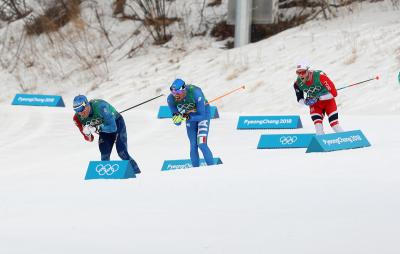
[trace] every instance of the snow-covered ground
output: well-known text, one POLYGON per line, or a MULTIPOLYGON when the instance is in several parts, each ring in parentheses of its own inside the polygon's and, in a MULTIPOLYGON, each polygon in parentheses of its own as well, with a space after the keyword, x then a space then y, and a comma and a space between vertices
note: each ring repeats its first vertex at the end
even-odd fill
MULTIPOLYGON (((96 144, 86 144, 70 122, 71 113, 69 109, 26 108, 6 106, 1 117, 9 120, 9 125, 1 139, 2 167, 0 181, 1 216, 0 253, 261 253, 399 253, 398 238, 400 231, 400 204, 399 197, 400 191, 398 167, 400 159, 397 155, 400 139, 396 133, 400 116, 343 116, 342 121, 349 130, 361 127, 373 146, 369 148, 320 154, 306 154, 305 149, 283 150, 256 150, 259 135, 273 131, 236 131, 237 114, 221 113, 221 118, 212 122, 209 143, 215 154, 223 159, 224 165, 168 172, 160 171, 164 159, 188 158, 188 145, 184 129, 173 126, 169 120, 155 120, 156 112, 139 110, 126 113, 130 150, 144 172, 134 180, 116 181, 83 181, 88 161, 99 158, 96 144), (382 125, 382 121, 393 124, 382 125)), ((304 114, 305 128, 291 132, 310 132, 313 128, 304 114)))
POLYGON ((284 32, 266 40, 237 49, 223 50, 218 48, 219 43, 207 38, 195 38, 181 50, 174 48, 174 41, 167 47, 152 47, 134 58, 108 62, 111 76, 92 91, 90 83, 72 82, 78 80, 87 81, 84 74, 78 72, 56 86, 52 80, 36 79, 47 84, 36 88, 31 92, 63 95, 67 108, 9 106, 15 93, 19 92, 16 80, 4 71, 0 72, 2 100, 0 106, 1 129, 0 148, 0 253, 179 253, 386 253, 399 253, 398 237, 400 233, 400 181, 398 148, 400 144, 398 129, 400 122, 400 86, 396 78, 400 68, 400 11, 390 6, 388 2, 360 5, 351 16, 346 15, 330 21, 317 21, 284 32), (188 158, 188 142, 184 127, 176 127, 169 121, 156 119, 158 107, 165 104, 165 97, 124 113, 128 131, 129 150, 143 171, 136 179, 116 181, 83 181, 89 160, 99 160, 98 144, 85 142, 72 122, 71 98, 78 93, 87 93, 90 98, 104 98, 121 110, 162 92, 167 93, 169 85, 176 76, 202 87, 209 100, 245 83, 248 88, 213 104, 218 107, 221 118, 211 122, 209 144, 215 155, 222 158, 223 165, 168 172, 160 172, 163 160, 188 158), (282 150, 256 150, 259 135, 266 133, 299 132, 309 133, 314 130, 306 108, 297 105, 292 87, 295 63, 302 59, 308 59, 314 68, 326 71, 338 87, 379 75, 380 80, 341 91, 338 100, 341 124, 346 130, 361 129, 373 146, 367 148, 327 153, 306 154, 304 149, 282 150), (268 130, 236 131, 237 117, 244 114, 300 114, 305 128, 290 131, 268 130))

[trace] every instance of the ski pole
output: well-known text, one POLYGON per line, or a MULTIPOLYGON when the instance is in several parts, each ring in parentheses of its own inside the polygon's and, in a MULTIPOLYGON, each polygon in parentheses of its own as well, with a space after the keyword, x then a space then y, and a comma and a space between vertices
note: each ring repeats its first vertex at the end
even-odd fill
POLYGON ((241 89, 245 89, 245 86, 244 85, 240 87, 233 90, 222 95, 218 97, 213 99, 213 100, 208 101, 208 103, 206 105, 211 103, 212 102, 216 101, 222 98, 235 92, 241 89))
POLYGON ((336 89, 339 90, 344 89, 350 87, 363 83, 377 79, 375 80, 379 80, 379 76, 375 76, 377 77, 372 78, 362 81, 346 86, 336 89))
POLYGON ((118 113, 122 113, 129 110, 144 104, 158 98, 162 96, 164 96, 164 94, 161 94, 157 96, 152 98, 140 103, 135 105, 120 112, 118 113))

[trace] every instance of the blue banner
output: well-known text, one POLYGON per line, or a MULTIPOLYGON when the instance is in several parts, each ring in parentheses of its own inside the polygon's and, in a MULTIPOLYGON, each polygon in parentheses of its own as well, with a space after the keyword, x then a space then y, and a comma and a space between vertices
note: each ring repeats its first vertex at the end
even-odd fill
MULTIPOLYGON (((192 163, 191 165, 191 160, 186 159, 184 160, 165 160, 162 167, 161 171, 167 171, 171 170, 184 169, 193 168, 192 163)), ((222 164, 222 162, 220 158, 214 158, 214 165, 222 164)), ((207 165, 204 159, 200 159, 200 166, 207 166, 207 165)))
POLYGON ((321 135, 317 135, 312 139, 308 148, 306 152, 308 153, 313 152, 326 152, 340 150, 367 147, 371 146, 367 139, 359 129, 354 131, 350 131, 338 133, 329 134, 321 135))
MULTIPOLYGON (((172 114, 168 106, 160 106, 158 114, 158 118, 160 119, 165 118, 172 118, 172 114)), ((210 106, 210 109, 211 119, 219 118, 219 115, 218 110, 216 106, 210 106)))
POLYGON ((240 116, 237 125, 237 129, 289 129, 302 128, 302 123, 299 115, 289 115, 287 116, 240 116))
POLYGON ((16 94, 12 102, 12 105, 17 105, 36 106, 40 106, 59 107, 65 107, 65 105, 61 96, 53 95, 49 95, 29 94, 16 94))
POLYGON ((134 170, 128 160, 124 160, 120 161, 90 161, 88 168, 86 173, 85 180, 96 179, 122 179, 135 178, 134 170))
POLYGON ((289 148, 307 148, 315 134, 267 134, 265 135, 261 135, 258 145, 257 149, 266 149, 289 148))

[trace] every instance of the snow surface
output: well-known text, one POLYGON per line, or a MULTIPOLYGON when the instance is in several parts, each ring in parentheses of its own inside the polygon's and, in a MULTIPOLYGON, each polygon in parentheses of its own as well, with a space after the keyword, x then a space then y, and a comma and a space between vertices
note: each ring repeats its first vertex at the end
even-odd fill
MULTIPOLYGON (((1 130, 0 145, 0 253, 205 253, 399 253, 400 217, 400 181, 398 148, 400 144, 399 127, 400 94, 397 76, 400 69, 400 12, 386 2, 359 5, 353 11, 330 21, 317 21, 289 30, 263 41, 232 50, 219 49, 221 44, 209 38, 192 39, 187 44, 174 40, 166 46, 146 48, 135 58, 119 60, 115 57, 108 64, 110 76, 93 89, 86 72, 74 71, 68 79, 55 81, 48 77, 35 76, 27 70, 25 84, 37 80, 45 85, 35 85, 30 92, 62 94, 67 108, 27 107, 9 105, 15 93, 20 92, 17 80, 4 70, 0 72, 2 98, 0 105, 1 130), (89 160, 99 160, 98 144, 85 142, 72 122, 71 98, 78 93, 85 93, 91 98, 104 98, 121 110, 168 90, 168 86, 176 76, 202 87, 209 100, 245 83, 247 89, 225 98, 213 105, 218 107, 221 118, 211 122, 209 144, 215 156, 222 157, 223 165, 167 172, 160 172, 163 160, 188 158, 189 148, 184 127, 176 127, 168 120, 156 120, 158 107, 165 104, 165 97, 124 113, 128 131, 129 150, 143 171, 136 179, 113 181, 83 181, 89 160), (306 107, 297 105, 292 87, 295 63, 302 59, 308 59, 314 68, 326 71, 338 87, 379 75, 380 80, 341 91, 338 100, 341 125, 347 130, 361 129, 372 145, 368 148, 326 153, 306 154, 304 149, 280 150, 256 150, 259 135, 266 133, 308 133, 314 131, 306 107), (245 114, 301 114, 304 129, 284 131, 280 130, 237 131, 236 127, 238 116, 245 114)), ((112 158, 118 159, 114 150, 112 158)))

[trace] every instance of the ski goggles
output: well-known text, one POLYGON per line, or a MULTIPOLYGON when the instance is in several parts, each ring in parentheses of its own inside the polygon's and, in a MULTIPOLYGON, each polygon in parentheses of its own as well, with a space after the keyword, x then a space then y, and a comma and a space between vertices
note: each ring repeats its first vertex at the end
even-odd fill
POLYGON ((307 70, 296 70, 296 74, 299 75, 305 75, 307 70))
POLYGON ((77 105, 73 105, 73 108, 76 113, 80 113, 80 112, 84 111, 84 110, 86 107, 86 102, 82 102, 81 104, 77 105))
POLYGON ((187 86, 183 85, 178 89, 177 89, 173 87, 170 88, 171 93, 174 95, 179 95, 183 94, 186 90, 185 89, 186 87, 187 86))

